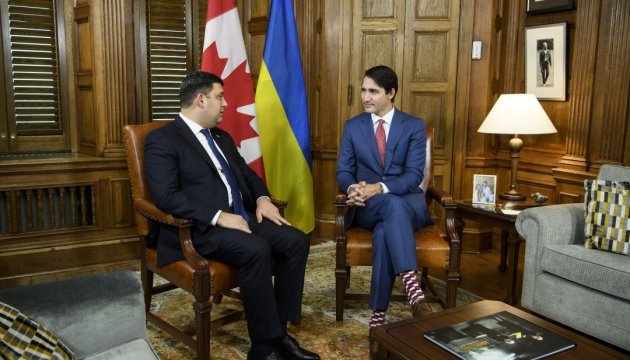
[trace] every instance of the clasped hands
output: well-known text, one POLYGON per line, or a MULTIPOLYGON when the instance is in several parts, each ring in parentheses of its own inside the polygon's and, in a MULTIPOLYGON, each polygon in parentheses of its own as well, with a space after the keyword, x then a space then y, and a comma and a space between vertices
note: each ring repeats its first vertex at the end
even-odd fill
MULTIPOLYGON (((256 219, 258 223, 262 223, 264 217, 278 225, 291 225, 280 213, 279 209, 276 207, 268 197, 262 197, 257 200, 256 215, 256 219)), ((216 225, 221 227, 244 231, 247 233, 252 233, 247 222, 241 215, 226 212, 222 211, 217 220, 216 225)))
POLYGON ((346 204, 350 206, 354 206, 363 207, 365 206, 366 201, 378 194, 382 193, 383 188, 380 183, 368 184, 364 181, 360 181, 359 183, 351 185, 348 194, 346 204))

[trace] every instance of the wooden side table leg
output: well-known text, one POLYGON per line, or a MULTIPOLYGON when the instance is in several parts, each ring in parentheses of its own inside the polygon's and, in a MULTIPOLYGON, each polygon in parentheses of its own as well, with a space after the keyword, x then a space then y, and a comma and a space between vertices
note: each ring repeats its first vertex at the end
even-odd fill
POLYGON ((509 236, 509 232, 506 230, 502 230, 501 233, 500 254, 500 263, 498 267, 498 271, 504 272, 508 269, 507 262, 507 240, 509 236))
POLYGON ((514 305, 516 302, 516 287, 518 271, 519 255, 520 245, 521 241, 521 237, 516 233, 509 233, 507 240, 508 246, 510 269, 511 267, 510 276, 508 282, 508 292, 506 300, 506 304, 514 305))

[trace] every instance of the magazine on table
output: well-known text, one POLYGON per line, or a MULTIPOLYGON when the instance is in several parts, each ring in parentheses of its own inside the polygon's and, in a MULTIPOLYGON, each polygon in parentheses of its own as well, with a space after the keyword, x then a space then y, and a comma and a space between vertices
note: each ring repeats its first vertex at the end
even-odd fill
POLYGON ((469 360, 474 359, 502 359, 506 360, 519 359, 543 359, 553 355, 570 349, 576 346, 575 342, 552 331, 543 328, 506 311, 497 313, 433 330, 424 334, 425 338, 461 359, 469 360))

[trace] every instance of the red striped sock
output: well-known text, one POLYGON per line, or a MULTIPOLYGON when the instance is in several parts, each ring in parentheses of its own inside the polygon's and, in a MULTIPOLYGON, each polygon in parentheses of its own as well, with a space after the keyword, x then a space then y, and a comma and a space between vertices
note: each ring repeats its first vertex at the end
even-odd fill
POLYGON ((370 321, 369 324, 370 327, 375 327, 380 326, 384 324, 385 315, 385 311, 380 311, 374 310, 370 321))
POLYGON ((398 274, 401 278, 410 304, 413 305, 420 301, 424 300, 425 296, 417 280, 415 271, 408 271, 398 274))

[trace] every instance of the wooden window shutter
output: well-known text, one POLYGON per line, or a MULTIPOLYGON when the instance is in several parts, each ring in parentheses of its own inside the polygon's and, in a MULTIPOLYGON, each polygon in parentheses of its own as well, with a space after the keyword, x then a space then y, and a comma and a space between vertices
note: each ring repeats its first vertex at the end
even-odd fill
POLYGON ((3 50, 3 77, 5 89, 3 102, 6 106, 5 117, 0 117, 3 122, 0 127, 7 136, 0 137, 0 151, 11 153, 28 153, 70 151, 69 128, 64 116, 67 112, 66 93, 67 87, 66 53, 58 49, 65 49, 63 1, 57 0, 0 0, 0 12, 2 32, 1 46, 3 50))
POLYGON ((69 144, 64 134, 67 128, 63 117, 61 74, 60 69, 66 64, 61 64, 59 50, 66 43, 58 24, 63 25, 63 10, 58 1, 42 0, 7 0, 3 6, 3 19, 8 18, 8 28, 2 29, 8 33, 4 40, 5 54, 9 55, 5 60, 5 81, 9 82, 7 97, 8 117, 8 128, 12 135, 16 135, 15 144, 10 145, 10 152, 31 152, 68 150, 69 144))
POLYGON ((149 0, 147 4, 148 52, 150 100, 151 117, 152 121, 161 120, 172 120, 179 112, 179 85, 187 73, 192 70, 192 60, 188 53, 186 6, 185 1, 161 0, 149 0))

